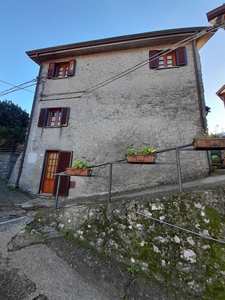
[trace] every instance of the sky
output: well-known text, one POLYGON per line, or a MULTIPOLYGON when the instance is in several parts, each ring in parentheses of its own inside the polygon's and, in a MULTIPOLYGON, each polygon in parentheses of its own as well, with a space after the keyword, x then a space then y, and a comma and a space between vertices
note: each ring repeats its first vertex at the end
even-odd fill
MULTIPOLYGON (((125 35, 169 29, 202 26, 210 26, 207 20, 206 13, 222 5, 224 0, 121 0, 0 0, 0 92, 10 89, 14 86, 29 82, 26 90, 21 90, 1 96, 0 101, 9 100, 18 105, 30 114, 35 88, 34 82, 30 82, 38 76, 39 66, 27 56, 26 51, 80 42, 125 35)), ((211 108, 211 112, 207 116, 209 132, 218 132, 225 131, 225 108, 221 99, 215 94, 225 83, 225 30, 219 29, 200 51, 203 81, 206 105, 211 108)))

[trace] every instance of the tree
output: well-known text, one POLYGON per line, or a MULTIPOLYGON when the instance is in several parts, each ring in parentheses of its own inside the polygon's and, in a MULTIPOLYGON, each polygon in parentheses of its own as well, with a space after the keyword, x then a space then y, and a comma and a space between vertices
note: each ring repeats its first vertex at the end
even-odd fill
POLYGON ((16 144, 20 144, 24 142, 25 140, 26 132, 29 121, 29 115, 27 112, 17 105, 13 104, 12 101, 8 100, 3 100, 5 101, 0 101, 0 139, 2 139, 6 140, 9 145, 14 149, 16 146, 16 144))

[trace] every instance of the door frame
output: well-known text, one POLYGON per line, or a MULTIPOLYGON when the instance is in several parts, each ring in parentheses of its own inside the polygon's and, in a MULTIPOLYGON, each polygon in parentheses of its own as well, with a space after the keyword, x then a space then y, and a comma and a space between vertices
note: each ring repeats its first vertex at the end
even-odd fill
MULTIPOLYGON (((48 158, 48 152, 58 152, 58 158, 56 172, 57 172, 59 165, 60 152, 64 153, 65 156, 65 152, 70 153, 69 165, 66 167, 70 167, 72 161, 73 153, 72 151, 58 150, 48 149, 46 150, 45 151, 45 155, 44 159, 43 164, 41 175, 41 179, 40 181, 38 193, 41 194, 42 194, 42 189, 44 182, 45 171, 46 169, 48 158)), ((55 195, 57 182, 58 182, 58 176, 55 176, 54 182, 54 186, 52 194, 47 194, 50 195, 55 195)), ((68 184, 67 193, 69 189, 69 187, 70 177, 69 179, 68 177, 68 184)))

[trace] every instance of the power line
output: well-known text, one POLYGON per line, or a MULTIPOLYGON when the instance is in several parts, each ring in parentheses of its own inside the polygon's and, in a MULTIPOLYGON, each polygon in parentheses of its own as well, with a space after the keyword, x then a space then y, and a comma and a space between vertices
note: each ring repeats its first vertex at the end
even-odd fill
MULTIPOLYGON (((122 72, 110 78, 103 81, 102 82, 91 87, 82 92, 81 91, 82 95, 75 97, 70 97, 70 99, 75 98, 81 98, 86 94, 90 93, 98 89, 99 88, 104 86, 114 81, 119 79, 124 76, 129 74, 142 67, 154 60, 164 55, 169 53, 177 48, 185 45, 190 42, 195 40, 200 37, 208 33, 216 31, 219 27, 224 27, 225 23, 224 22, 220 22, 219 24, 212 26, 207 27, 193 36, 187 38, 175 44, 169 48, 163 49, 153 56, 122 72)), ((62 98, 55 99, 53 100, 58 100, 69 99, 62 97, 62 98)), ((45 101, 50 101, 51 99, 47 100, 42 100, 45 101)))
MULTIPOLYGON (((124 76, 129 74, 142 67, 154 60, 178 48, 179 47, 183 46, 190 42, 195 40, 200 37, 208 33, 216 31, 222 24, 224 27, 224 22, 222 22, 216 25, 207 27, 200 32, 196 33, 196 34, 181 41, 168 48, 164 49, 163 49, 156 54, 150 58, 147 59, 120 73, 93 86, 89 88, 82 92, 81 91, 82 95, 75 97, 70 97, 70 99, 75 98, 80 98, 84 96, 84 95, 92 92, 114 81, 119 79, 124 76)), ((61 100, 66 99, 63 97, 56 100, 61 100)), ((42 100, 45 101, 49 101, 47 100, 42 100)))
POLYGON ((3 96, 9 93, 14 92, 21 89, 28 91, 32 93, 33 93, 35 92, 25 89, 28 87, 32 86, 36 84, 37 79, 32 79, 32 80, 25 82, 19 85, 14 85, 9 83, 2 80, 0 80, 0 81, 9 85, 13 86, 13 88, 8 89, 1 92, 0 91, 0 96, 3 96), (28 85, 29 83, 33 82, 34 82, 34 84, 28 85))
POLYGON ((93 86, 85 91, 84 94, 92 92, 99 88, 104 86, 134 71, 144 66, 155 59, 172 51, 179 47, 188 43, 208 33, 212 32, 216 30, 223 25, 224 25, 224 22, 220 22, 220 23, 214 26, 210 26, 206 28, 200 32, 191 37, 185 39, 175 44, 171 47, 163 50, 161 51, 157 54, 151 57, 151 59, 146 59, 148 60, 143 61, 136 65, 102 82, 94 86, 93 86))

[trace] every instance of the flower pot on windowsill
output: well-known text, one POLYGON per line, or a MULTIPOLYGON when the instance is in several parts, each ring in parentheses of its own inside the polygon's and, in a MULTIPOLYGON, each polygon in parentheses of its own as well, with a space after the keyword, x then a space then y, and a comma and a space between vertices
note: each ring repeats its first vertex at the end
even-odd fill
POLYGON ((90 176, 91 172, 91 170, 89 169, 79 169, 71 168, 67 168, 66 171, 68 175, 83 176, 90 176))
POLYGON ((194 138, 193 143, 193 145, 194 149, 198 150, 202 150, 219 149, 225 149, 225 138, 194 138))

